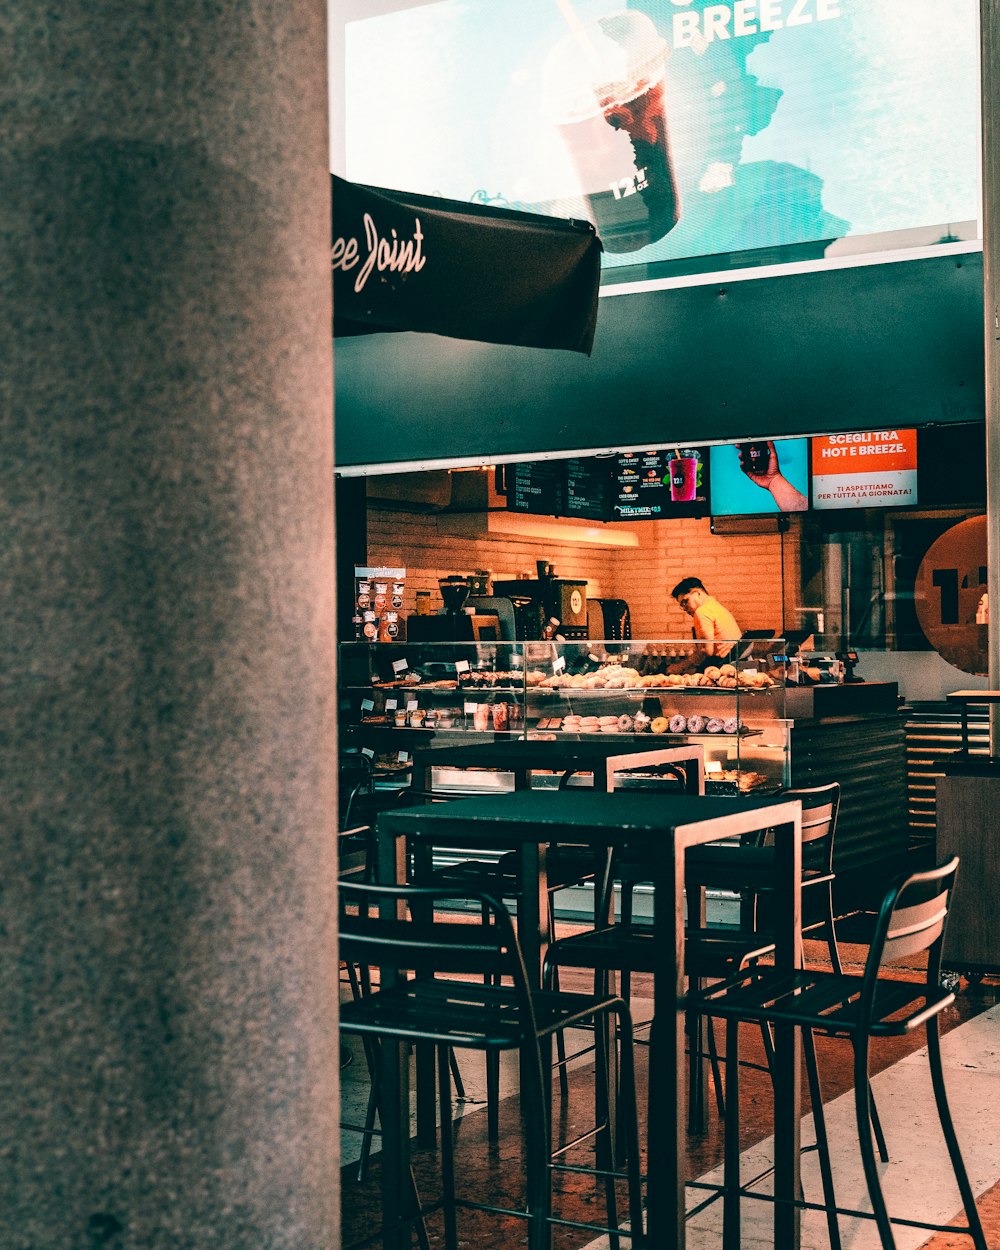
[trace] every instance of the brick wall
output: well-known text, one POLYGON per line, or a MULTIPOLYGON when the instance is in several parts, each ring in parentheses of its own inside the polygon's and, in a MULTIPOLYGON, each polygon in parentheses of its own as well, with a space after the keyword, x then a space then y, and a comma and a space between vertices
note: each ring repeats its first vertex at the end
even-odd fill
POLYGON ((404 613, 414 612, 416 590, 431 590, 434 609, 441 606, 436 584, 440 576, 488 568, 495 578, 529 573, 534 577, 536 559, 549 559, 559 576, 586 578, 589 597, 624 598, 630 605, 634 638, 688 637, 690 621, 671 600, 669 591, 683 576, 699 576, 711 593, 728 606, 743 629, 782 627, 782 541, 790 542, 789 535, 712 535, 709 519, 622 523, 613 523, 605 528, 630 530, 640 536, 637 548, 603 547, 589 544, 486 533, 484 520, 480 537, 458 537, 449 532, 445 514, 389 509, 370 501, 368 511, 369 564, 407 567, 404 613))

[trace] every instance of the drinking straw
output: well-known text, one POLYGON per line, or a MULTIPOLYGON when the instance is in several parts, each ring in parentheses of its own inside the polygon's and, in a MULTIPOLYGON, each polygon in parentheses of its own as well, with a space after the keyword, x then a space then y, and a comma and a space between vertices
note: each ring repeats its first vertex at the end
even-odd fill
POLYGON ((591 41, 585 26, 574 9, 571 0, 556 0, 557 6, 588 60, 593 64, 598 64, 597 52, 591 41))

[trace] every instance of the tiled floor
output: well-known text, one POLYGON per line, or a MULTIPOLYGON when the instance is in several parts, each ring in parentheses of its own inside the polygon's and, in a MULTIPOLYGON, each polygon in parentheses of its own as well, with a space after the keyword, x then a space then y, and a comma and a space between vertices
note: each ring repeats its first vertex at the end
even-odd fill
MULTIPOLYGON (((979 986, 965 986, 944 1018, 947 1079, 954 1116, 991 1249, 1000 1244, 1000 983, 991 977, 979 986)), ((883 1044, 874 1057, 875 1089, 892 1156, 883 1174, 890 1210, 916 1219, 948 1222, 960 1208, 945 1156, 941 1157, 932 1105, 928 1116, 929 1083, 920 1052, 923 1036, 883 1044)), ((520 1127, 515 1071, 504 1070, 500 1142, 490 1145, 486 1133, 481 1060, 474 1055, 463 1067, 469 1098, 456 1132, 460 1186, 517 1203, 521 1182, 520 1127)), ((818 1046, 839 1200, 866 1206, 855 1144, 849 1047, 841 1041, 820 1038, 818 1046)), ((744 1078, 741 1104, 742 1146, 747 1170, 767 1154, 771 1129, 770 1091, 766 1075, 749 1071, 744 1078)), ((360 1238, 378 1224, 378 1172, 376 1156, 367 1181, 359 1185, 350 1166, 344 1170, 344 1244, 360 1238)), ((523 1222, 475 1213, 459 1213, 461 1244, 485 1250, 525 1245, 523 1222)), ((556 1132, 570 1137, 583 1126, 592 1097, 592 1070, 585 1059, 572 1069, 569 1100, 555 1099, 556 1132)), ((568 1219, 601 1220, 602 1206, 582 1177, 560 1180, 557 1203, 568 1219)), ((688 1139, 692 1177, 708 1174, 720 1164, 722 1150, 721 1124, 713 1111, 705 1134, 688 1139)), ((896 1233, 900 1250, 925 1246, 937 1250, 970 1246, 968 1237, 901 1229, 896 1233)), ((690 1244, 700 1250, 720 1245, 718 1204, 690 1221, 690 1244)), ((765 1245, 768 1203, 745 1203, 743 1245, 749 1248, 765 1245)), ((872 1222, 842 1220, 841 1229, 845 1250, 867 1250, 878 1245, 872 1222)), ((345 1102, 365 1099, 367 1078, 361 1050, 344 1073, 345 1102)), ((413 1162, 421 1193, 436 1193, 436 1153, 417 1150, 413 1162)), ((828 1243, 822 1215, 803 1216, 803 1248, 824 1250, 828 1243)), ((554 1239, 557 1250, 607 1245, 591 1233, 559 1228, 554 1239)), ((802 1179, 808 1197, 819 1196, 812 1155, 805 1156, 802 1179)), ((648 987, 638 977, 633 1005, 638 1017, 648 1010, 648 987)), ((645 1122, 645 1050, 639 1048, 640 1115, 645 1122)), ((759 1036, 748 1031, 745 1048, 748 1058, 762 1057, 759 1036)), ((440 1224, 429 1221, 431 1246, 443 1245, 440 1224)), ((344 1160, 357 1156, 357 1139, 344 1138, 344 1160)))

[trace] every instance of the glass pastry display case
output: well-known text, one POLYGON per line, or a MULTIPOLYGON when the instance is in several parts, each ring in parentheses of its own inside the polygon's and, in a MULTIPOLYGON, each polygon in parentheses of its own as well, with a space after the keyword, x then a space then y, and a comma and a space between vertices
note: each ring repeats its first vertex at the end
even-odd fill
POLYGON ((789 727, 785 717, 785 654, 780 639, 733 643, 728 655, 706 664, 691 640, 597 641, 591 639, 521 642, 425 643, 344 643, 340 651, 341 749, 365 751, 387 775, 406 772, 415 746, 437 739, 474 742, 483 733, 505 738, 616 736, 621 738, 704 744, 707 792, 739 794, 773 790, 789 783, 789 727))

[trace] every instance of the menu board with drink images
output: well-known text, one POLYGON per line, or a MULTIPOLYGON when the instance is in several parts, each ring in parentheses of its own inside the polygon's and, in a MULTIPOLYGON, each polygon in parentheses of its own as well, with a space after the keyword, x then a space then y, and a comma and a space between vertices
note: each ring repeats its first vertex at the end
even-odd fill
POLYGON ((657 519, 696 513, 706 505, 705 460, 698 448, 686 448, 666 451, 625 452, 617 456, 615 474, 616 494, 614 508, 615 517, 622 520, 657 519))
POLYGON ((917 504, 917 433, 915 429, 870 431, 814 437, 811 441, 812 481, 812 506, 816 509, 828 509, 907 506, 917 504))

